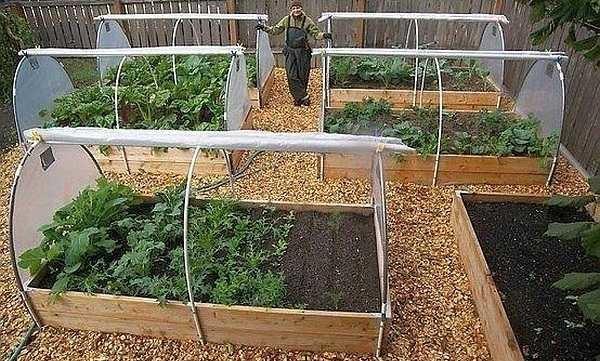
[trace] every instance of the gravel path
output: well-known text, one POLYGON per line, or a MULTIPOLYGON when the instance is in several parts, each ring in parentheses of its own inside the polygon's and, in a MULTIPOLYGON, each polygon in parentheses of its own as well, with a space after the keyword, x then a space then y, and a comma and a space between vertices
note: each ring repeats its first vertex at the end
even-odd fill
MULTIPOLYGON (((385 358, 392 360, 490 360, 481 325, 471 298, 466 274, 462 267, 450 220, 450 213, 453 190, 460 189, 546 194, 552 191, 567 194, 578 194, 586 191, 585 182, 565 160, 560 161, 555 184, 550 189, 542 186, 492 186, 432 187, 408 184, 388 183, 391 292, 394 316, 389 339, 389 351, 385 358)), ((128 335, 106 334, 45 328, 22 355, 21 360, 259 360, 373 359, 367 356, 326 353, 287 352, 264 348, 256 348, 226 345, 210 345, 202 348, 199 343, 152 339, 128 335)), ((257 158, 251 169, 252 174, 236 182, 235 195, 244 198, 284 200, 350 202, 366 202, 370 196, 368 182, 352 180, 319 181, 316 173, 317 157, 313 155, 267 153, 257 158)), ((276 75, 272 99, 265 108, 254 112, 255 127, 275 131, 316 131, 320 99, 318 71, 314 71, 311 81, 311 96, 314 104, 307 108, 293 108, 283 73, 280 69, 276 75)), ((6 217, 2 217, 2 237, 0 263, 3 280, 0 295, 2 326, 0 333, 0 356, 13 346, 27 325, 27 320, 12 283, 12 273, 6 250, 6 217)), ((180 182, 182 178, 140 174, 129 176, 111 174, 110 178, 117 178, 136 187, 156 190, 166 185, 180 182)), ((2 207, 6 210, 10 182, 19 154, 14 150, 0 157, 2 207)), ((216 193, 229 195, 230 187, 222 187, 216 193)))

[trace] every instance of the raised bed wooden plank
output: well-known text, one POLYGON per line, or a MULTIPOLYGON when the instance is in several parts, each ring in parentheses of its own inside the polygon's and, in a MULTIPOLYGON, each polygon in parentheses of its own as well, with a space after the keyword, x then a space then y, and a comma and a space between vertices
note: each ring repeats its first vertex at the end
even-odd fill
MULTIPOLYGON (((549 170, 543 166, 542 160, 538 158, 461 155, 446 155, 441 155, 438 176, 438 184, 477 184, 481 183, 496 184, 542 184, 546 182, 549 170)), ((384 167, 387 179, 392 180, 422 184, 431 184, 435 165, 435 156, 423 156, 415 154, 414 155, 392 156, 387 156, 384 162, 384 167)), ((326 178, 334 179, 339 178, 365 178, 370 175, 371 163, 371 158, 367 156, 335 154, 324 155, 324 174, 326 178)))
POLYGON ((271 90, 274 82, 274 69, 272 69, 271 73, 270 73, 259 97, 259 92, 257 87, 249 87, 248 92, 249 90, 249 98, 252 106, 259 108, 263 106, 270 95, 271 90))
MULTIPOLYGON (((197 307, 204 335, 209 342, 244 344, 258 346, 269 345, 284 348, 319 351, 332 350, 367 353, 375 352, 379 327, 380 315, 375 313, 363 313, 297 310, 239 306, 229 306, 199 303, 197 307)), ((155 300, 137 297, 115 296, 98 294, 92 295, 79 292, 68 292, 56 301, 51 301, 49 290, 31 288, 27 292, 43 323, 51 326, 107 332, 121 332, 154 337, 164 337, 182 339, 197 339, 191 312, 188 306, 180 302, 169 302, 165 307, 159 307, 155 300)))
MULTIPOLYGON (((363 101, 365 98, 384 99, 390 102, 393 108, 409 108, 413 106, 413 90, 373 89, 330 89, 330 107, 343 107, 346 103, 363 101)), ((503 94, 499 92, 480 92, 458 91, 443 91, 443 105, 445 110, 483 110, 485 109, 492 110, 497 108, 499 98, 503 94)), ((422 106, 434 106, 439 104, 439 93, 436 91, 423 91, 422 106)), ((417 97, 417 104, 420 98, 418 92, 417 97)))
POLYGON ((451 221, 453 225, 462 262, 469 279, 473 298, 487 339, 490 352, 495 361, 523 361, 523 357, 516 339, 509 322, 488 266, 465 207, 459 191, 454 196, 452 208, 451 221))

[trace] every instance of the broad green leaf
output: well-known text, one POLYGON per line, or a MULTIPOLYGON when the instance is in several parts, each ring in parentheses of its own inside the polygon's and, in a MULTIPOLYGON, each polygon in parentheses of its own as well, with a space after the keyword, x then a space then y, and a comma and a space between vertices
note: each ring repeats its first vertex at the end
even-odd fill
POLYGON ((592 177, 588 179, 589 186, 591 191, 596 194, 600 194, 600 176, 595 176, 597 177, 592 177))
POLYGON ((595 323, 600 324, 600 288, 580 296, 577 301, 577 304, 580 309, 585 317, 595 323))
POLYGON ((59 295, 63 293, 68 290, 69 284, 72 278, 68 275, 61 275, 54 283, 52 287, 51 292, 52 294, 59 295))
POLYGON ((83 263, 79 262, 74 265, 70 266, 64 266, 66 267, 62 270, 66 273, 70 274, 75 272, 81 268, 82 264, 83 263))
POLYGON ((552 286, 559 289, 564 290, 580 290, 589 288, 600 284, 600 273, 569 273, 564 275, 562 279, 552 284, 552 286))
POLYGON ((544 234, 545 236, 554 237, 558 238, 562 240, 572 240, 577 238, 581 236, 583 232, 587 231, 594 224, 591 222, 575 222, 573 223, 550 223, 547 230, 544 234))
POLYGON ((600 258, 600 224, 595 224, 588 230, 582 233, 582 243, 585 250, 588 255, 600 258))
POLYGON ((586 205, 595 201, 595 197, 591 195, 585 196, 571 197, 559 195, 555 195, 547 200, 546 203, 547 205, 555 207, 565 207, 580 208, 586 205))
POLYGON ((35 247, 24 252, 19 258, 18 266, 23 269, 27 269, 31 275, 35 275, 41 268, 45 262, 46 255, 44 250, 40 247, 35 247))

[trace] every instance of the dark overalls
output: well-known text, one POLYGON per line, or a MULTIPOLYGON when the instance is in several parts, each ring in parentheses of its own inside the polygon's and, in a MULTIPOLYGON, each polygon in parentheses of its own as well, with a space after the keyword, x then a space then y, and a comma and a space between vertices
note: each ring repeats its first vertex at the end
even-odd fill
POLYGON ((288 19, 285 36, 285 45, 283 51, 285 58, 285 65, 288 83, 290 91, 296 103, 298 104, 308 99, 308 94, 307 92, 309 77, 312 52, 308 40, 308 34, 305 28, 306 16, 304 16, 301 27, 291 27, 290 24, 291 15, 288 19))

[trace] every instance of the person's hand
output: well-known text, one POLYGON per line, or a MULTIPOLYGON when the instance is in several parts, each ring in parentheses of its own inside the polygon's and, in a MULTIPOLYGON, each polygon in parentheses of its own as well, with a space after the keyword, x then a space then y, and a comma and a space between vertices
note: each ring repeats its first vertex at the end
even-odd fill
POLYGON ((332 33, 324 33, 323 35, 323 39, 328 40, 332 40, 332 33))
POLYGON ((258 32, 258 30, 262 31, 266 31, 267 27, 263 24, 260 24, 260 23, 256 25, 255 28, 258 32))

